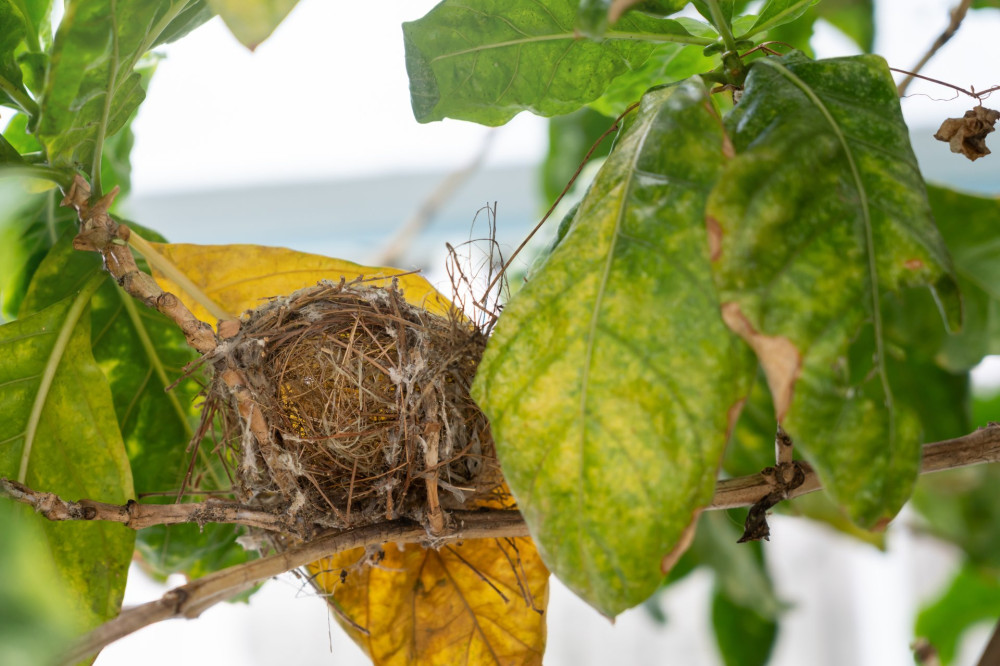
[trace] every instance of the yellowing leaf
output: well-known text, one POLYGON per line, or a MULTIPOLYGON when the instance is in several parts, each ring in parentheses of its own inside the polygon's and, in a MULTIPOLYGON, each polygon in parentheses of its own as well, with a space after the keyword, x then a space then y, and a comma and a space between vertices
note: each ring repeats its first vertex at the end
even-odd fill
MULTIPOLYGON (((322 280, 339 281, 342 277, 348 281, 361 277, 380 278, 371 282, 372 286, 388 286, 395 277, 408 302, 441 314, 448 312, 451 305, 424 277, 392 268, 363 266, 352 262, 276 247, 237 244, 229 245, 158 244, 149 244, 196 286, 206 296, 223 310, 234 316, 260 305, 269 297, 288 295, 300 288, 311 286, 322 280)), ((199 319, 212 323, 217 319, 198 303, 195 297, 168 277, 154 265, 154 276, 162 288, 178 296, 199 319)))
POLYGON ((415 545, 385 544, 384 557, 372 564, 358 565, 365 556, 365 549, 354 549, 311 564, 309 569, 318 588, 325 592, 347 632, 371 657, 375 666, 402 664, 497 665, 541 664, 546 638, 545 610, 548 596, 548 572, 529 538, 477 539, 443 546, 439 551, 415 545))
POLYGON ((272 33, 296 4, 299 0, 207 0, 211 10, 219 14, 229 29, 238 40, 252 51, 272 33))

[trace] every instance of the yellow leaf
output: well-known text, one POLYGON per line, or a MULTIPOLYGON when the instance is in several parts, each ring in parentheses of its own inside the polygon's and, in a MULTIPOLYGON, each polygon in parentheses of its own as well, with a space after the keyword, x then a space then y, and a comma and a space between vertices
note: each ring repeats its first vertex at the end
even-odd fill
POLYGON ((252 51, 272 33, 296 4, 299 0, 208 0, 210 9, 221 16, 226 25, 237 39, 252 51))
MULTIPOLYGON (((420 275, 386 267, 367 267, 348 261, 281 248, 250 245, 206 245, 149 243, 151 247, 188 279, 208 298, 233 317, 262 304, 270 297, 288 295, 298 289, 314 285, 321 280, 339 281, 342 277, 349 281, 359 278, 380 278, 370 282, 374 286, 388 286, 395 275, 406 300, 412 304, 440 314, 447 313, 451 306, 448 300, 438 292, 420 275)), ((152 260, 154 277, 163 289, 178 296, 200 320, 212 323, 219 319, 197 302, 197 297, 168 277, 152 260)))
POLYGON ((327 594, 340 622, 355 641, 368 653, 376 666, 388 666, 398 664, 476 666, 483 664, 513 665, 542 663, 546 634, 545 610, 548 596, 548 572, 529 538, 472 539, 430 550, 414 544, 405 545, 385 544, 383 558, 373 564, 358 564, 365 556, 365 549, 355 549, 313 563, 308 567, 318 588, 327 594))

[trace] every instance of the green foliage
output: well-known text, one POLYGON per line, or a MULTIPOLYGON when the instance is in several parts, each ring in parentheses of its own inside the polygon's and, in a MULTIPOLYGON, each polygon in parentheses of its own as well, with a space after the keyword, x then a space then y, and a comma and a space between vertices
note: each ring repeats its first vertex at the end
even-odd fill
POLYGON ((949 587, 935 603, 921 611, 916 623, 916 635, 927 639, 936 649, 943 665, 951 664, 955 658, 959 641, 967 629, 980 622, 994 623, 1000 612, 1000 584, 995 573, 989 573, 967 566, 957 573, 949 587))
MULTIPOLYGON (((115 417, 109 387, 91 353, 88 309, 90 298, 107 276, 98 273, 81 285, 78 292, 32 315, 0 327, 0 404, 5 405, 5 418, 0 425, 0 475, 70 498, 96 497, 122 504, 133 495, 132 474, 115 417)), ((126 573, 134 545, 134 533, 112 523, 43 523, 43 527, 67 600, 85 627, 93 627, 117 614, 124 589, 126 573)))
POLYGON ((605 32, 603 42, 579 39, 573 27, 577 16, 574 4, 567 0, 492 0, 471 5, 457 0, 445 0, 420 20, 404 24, 407 70, 410 77, 411 100, 416 120, 426 122, 447 117, 500 126, 523 109, 546 116, 568 113, 601 96, 613 79, 642 64, 651 54, 657 42, 671 42, 707 45, 714 40, 691 34, 682 22, 630 13, 605 32))
POLYGON ((793 54, 785 58, 755 61, 741 102, 725 120, 737 155, 727 166, 709 203, 708 215, 718 226, 718 250, 712 262, 728 322, 755 348, 770 382, 778 416, 818 471, 825 486, 859 524, 870 527, 893 516, 909 496, 920 462, 917 416, 893 401, 881 313, 883 292, 921 284, 937 286, 950 321, 957 329, 960 307, 947 251, 935 228, 889 72, 880 58, 866 56, 818 62, 793 54), (821 292, 825 297, 804 307, 804 300, 821 292))
POLYGON ((65 600, 58 579, 58 573, 52 563, 40 525, 30 517, 30 509, 14 506, 8 503, 0 503, 0 531, 4 538, 0 540, 0 601, 0 662, 8 666, 31 666, 54 663, 61 652, 65 650, 77 630, 75 618, 65 600))
MULTIPOLYGON (((593 156, 605 160, 593 182, 500 318, 476 379, 475 396, 489 415, 506 478, 547 565, 590 604, 612 617, 701 565, 715 573, 711 616, 725 664, 764 664, 774 645, 782 612, 758 545, 738 545, 735 517, 705 513, 720 472, 744 476, 772 463, 775 422, 783 423, 828 490, 776 509, 810 517, 882 548, 884 538, 867 530, 885 525, 911 496, 928 532, 963 549, 967 564, 940 600, 922 613, 917 627, 949 660, 965 627, 995 613, 1000 544, 994 468, 956 470, 916 482, 921 443, 957 436, 1000 416, 1000 396, 973 396, 968 373, 987 354, 1000 353, 1000 201, 923 185, 885 63, 874 55, 816 61, 806 55, 817 20, 827 21, 869 52, 875 36, 873 0, 771 0, 754 4, 733 0, 446 0, 403 29, 412 106, 418 122, 455 118, 499 126, 524 110, 553 118, 543 180, 548 198, 556 198, 595 140, 634 102, 642 102, 593 156), (802 50, 779 57, 755 46, 781 39, 802 50), (673 15, 692 6, 706 21, 673 15)), ((0 292, 0 474, 71 499, 160 502, 227 492, 231 484, 214 441, 196 442, 198 375, 172 386, 195 356, 174 324, 132 300, 105 276, 98 256, 72 250, 74 212, 58 206, 63 189, 76 172, 93 182, 95 192, 130 189, 131 127, 156 64, 149 50, 187 34, 217 12, 251 50, 276 28, 296 0, 70 0, 53 38, 47 0, 0 0, 0 104, 15 109, 0 144, 0 292)), ((37 663, 62 648, 68 635, 116 615, 133 550, 153 573, 198 576, 247 559, 230 525, 156 527, 135 536, 120 525, 42 522, 1 505, 0 571, 27 579, 26 561, 57 582, 73 624, 54 608, 49 584, 33 600, 0 583, 0 662, 37 663)))
POLYGON ((722 129, 702 83, 694 80, 646 94, 635 121, 624 131, 559 245, 504 312, 477 375, 474 395, 491 420, 504 472, 549 566, 568 585, 604 613, 614 615, 648 597, 660 582, 661 560, 673 548, 711 494, 726 437, 727 422, 745 393, 750 371, 748 360, 719 318, 704 247, 704 201, 724 162, 722 129), (623 523, 614 507, 627 507, 632 518, 623 523))

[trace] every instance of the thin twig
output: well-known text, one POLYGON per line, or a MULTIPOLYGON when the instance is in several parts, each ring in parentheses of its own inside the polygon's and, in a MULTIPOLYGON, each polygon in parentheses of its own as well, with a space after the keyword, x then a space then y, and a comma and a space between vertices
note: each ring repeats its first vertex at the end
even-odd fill
POLYGON ((972 0, 961 0, 957 6, 951 11, 949 24, 946 28, 938 37, 920 60, 912 69, 910 74, 898 85, 898 95, 902 98, 913 79, 938 51, 942 47, 956 34, 971 5, 972 0))
POLYGON ((210 523, 236 524, 307 538, 312 530, 296 521, 290 516, 232 502, 214 499, 199 503, 146 504, 130 501, 124 506, 84 499, 76 502, 66 500, 55 494, 33 490, 16 481, 0 478, 0 495, 5 495, 16 501, 30 505, 41 515, 51 521, 103 521, 120 523, 134 530, 138 530, 157 525, 192 523, 203 525, 210 523))
POLYGON ((888 67, 889 70, 931 82, 949 88, 973 98, 981 103, 983 98, 996 91, 1000 90, 1000 86, 994 86, 985 90, 977 92, 963 88, 945 81, 937 79, 894 67, 888 67))
POLYGON ((416 236, 427 226, 458 189, 463 184, 479 169, 486 157, 496 132, 489 131, 470 163, 447 175, 421 204, 417 210, 396 233, 392 239, 374 256, 373 266, 390 266, 401 262, 416 236))
POLYGON ((502 279, 510 265, 530 240, 536 234, 551 215, 573 185, 584 167, 589 161, 593 153, 608 135, 618 130, 622 119, 629 113, 639 106, 640 102, 636 102, 629 106, 616 118, 614 122, 594 143, 588 151, 567 184, 543 217, 510 256, 497 274, 491 281, 484 292, 483 303, 491 292, 498 280, 502 279))

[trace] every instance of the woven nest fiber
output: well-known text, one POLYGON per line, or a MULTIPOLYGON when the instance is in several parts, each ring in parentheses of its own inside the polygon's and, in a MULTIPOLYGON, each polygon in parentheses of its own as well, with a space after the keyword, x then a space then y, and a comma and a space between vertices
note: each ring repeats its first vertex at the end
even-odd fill
MULTIPOLYGON (((271 301, 244 316, 238 335, 227 341, 215 366, 241 371, 253 400, 249 413, 244 405, 240 419, 227 419, 238 489, 243 501, 276 504, 307 521, 330 527, 356 526, 404 516, 432 525, 444 509, 466 506, 498 491, 501 479, 487 420, 469 395, 470 384, 486 344, 486 336, 459 314, 442 316, 408 304, 395 284, 385 289, 359 282, 323 283, 271 301), (266 432, 252 428, 253 409, 265 418, 266 432)), ((231 389, 217 379, 210 390, 217 396, 234 401, 231 389)))

